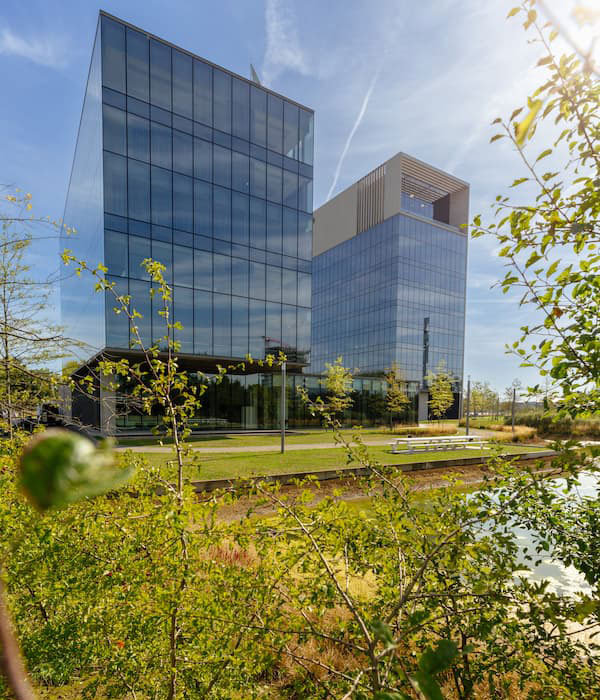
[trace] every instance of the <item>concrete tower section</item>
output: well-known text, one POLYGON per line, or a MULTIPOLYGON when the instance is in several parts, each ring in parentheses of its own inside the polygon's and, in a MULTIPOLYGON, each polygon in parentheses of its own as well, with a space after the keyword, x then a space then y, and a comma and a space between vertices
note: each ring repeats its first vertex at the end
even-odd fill
POLYGON ((448 415, 458 416, 463 378, 469 199, 469 184, 405 153, 398 153, 315 211, 313 232, 312 357, 311 372, 322 372, 325 363, 342 354, 345 365, 364 375, 377 376, 396 363, 409 383, 409 392, 418 398, 419 420, 427 419, 429 397, 426 376, 443 363, 454 379, 455 402, 448 415))

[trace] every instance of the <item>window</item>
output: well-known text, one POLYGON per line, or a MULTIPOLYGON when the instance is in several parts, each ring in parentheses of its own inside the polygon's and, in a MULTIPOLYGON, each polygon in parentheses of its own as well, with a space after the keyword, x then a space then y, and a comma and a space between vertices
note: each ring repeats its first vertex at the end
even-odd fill
POLYGON ((298 305, 307 307, 311 307, 311 275, 299 272, 298 275, 298 305))
POLYGON ((267 199, 280 204, 282 200, 282 169, 274 165, 269 164, 267 167, 267 199))
POLYGON ((267 249, 274 252, 281 253, 282 249, 282 207, 268 203, 267 206, 267 249))
POLYGON ((208 236, 212 236, 212 187, 210 184, 196 180, 194 183, 194 230, 196 234, 208 236))
POLYGON ((250 245, 256 248, 266 249, 266 204, 264 200, 253 198, 250 199, 250 245))
POLYGON ((151 122, 151 161, 153 165, 157 165, 170 170, 172 167, 172 132, 170 128, 155 122, 151 122))
POLYGON ((191 119, 193 115, 192 103, 193 81, 193 59, 189 56, 177 50, 173 50, 172 55, 173 98, 173 112, 180 114, 191 119))
POLYGON ((238 295, 247 297, 249 292, 249 274, 248 261, 240 258, 231 258, 232 273, 232 293, 238 295))
POLYGON ((280 302, 282 294, 282 268, 268 265, 266 267, 266 297, 268 301, 273 301, 280 302))
POLYGON ((250 123, 250 140, 254 143, 261 146, 266 147, 267 143, 266 135, 267 129, 267 94, 261 89, 251 85, 251 100, 250 123))
POLYGON ((173 130, 173 170, 191 176, 193 173, 193 143, 192 136, 185 133, 173 130))
POLYGON ((213 276, 212 253, 202 250, 194 250, 194 287, 198 289, 212 290, 213 286, 213 276))
POLYGON ((172 171, 152 166, 151 171, 151 200, 152 214, 151 219, 153 224, 170 228, 172 224, 172 171))
POLYGON ((173 315, 174 321, 178 322, 182 325, 183 329, 175 329, 175 338, 180 344, 181 352, 189 353, 193 353, 194 349, 193 341, 194 329, 193 290, 178 286, 173 287, 173 315))
POLYGON ((233 296, 232 299, 231 317, 232 341, 232 355, 236 357, 244 357, 248 352, 248 299, 233 296))
POLYGON ((213 69, 213 87, 214 93, 213 108, 214 124, 215 128, 227 133, 231 133, 231 76, 217 69, 213 69))
POLYGON ((166 269, 164 273, 165 279, 169 284, 172 284, 172 249, 173 247, 170 243, 154 240, 152 242, 152 258, 154 261, 162 263, 166 269))
POLYGON ((249 160, 248 156, 237 152, 232 152, 232 188, 241 192, 249 193, 249 160))
POLYGON ((237 244, 248 245, 249 241, 249 197, 245 195, 234 192, 232 194, 232 241, 237 244))
POLYGON ((231 356, 231 296, 222 294, 213 294, 213 327, 214 355, 231 356))
POLYGON ((220 187, 215 186, 213 190, 213 229, 214 237, 222 240, 231 241, 231 191, 220 187))
POLYGON ((264 198, 266 197, 266 164, 263 162, 250 157, 250 191, 253 196, 264 198))
POLYGON ((145 102, 149 102, 149 41, 147 37, 141 33, 130 28, 127 28, 127 94, 145 102))
POLYGON ((194 177, 202 179, 211 182, 212 180, 212 144, 200 139, 194 139, 194 177))
POLYGON ((134 160, 129 160, 128 165, 128 209, 130 218, 146 221, 150 221, 150 166, 146 163, 139 162, 134 160))
POLYGON ((127 277, 128 273, 128 236, 124 234, 111 231, 105 231, 104 240, 105 254, 104 259, 104 263, 108 270, 107 274, 127 277))
POLYGON ((126 164, 126 158, 104 151, 104 208, 107 212, 121 216, 127 216, 127 187, 126 164))
POLYGON ((250 296, 254 298, 263 300, 265 299, 266 281, 266 267, 264 264, 255 262, 249 262, 250 270, 250 296))
POLYGON ((214 291, 230 294, 231 292, 231 258, 228 256, 217 254, 213 254, 213 287, 214 291))
POLYGON ((194 120, 212 127, 213 120, 212 117, 212 98, 213 94, 212 85, 212 67, 202 62, 194 59, 194 68, 193 66, 194 80, 193 94, 194 102, 194 120))
POLYGON ((213 149, 213 178, 215 183, 227 187, 231 187, 231 152, 230 150, 214 144, 213 149))
POLYGON ((128 147, 128 156, 139 160, 148 161, 150 156, 149 151, 150 140, 149 131, 149 121, 133 114, 127 114, 127 121, 128 147))
POLYGON ((232 100, 233 104, 232 117, 232 135, 249 141, 249 112, 250 86, 245 82, 237 78, 233 78, 232 85, 232 100))
POLYGON ((150 40, 150 95, 151 103, 167 110, 171 110, 171 47, 154 40, 150 40))
POLYGON ((265 302, 252 299, 249 302, 249 353, 256 358, 263 358, 265 355, 265 339, 266 331, 265 324, 266 320, 265 315, 265 302))
POLYGON ((194 291, 194 326, 195 330, 194 337, 194 352, 200 354, 212 354, 212 293, 205 291, 194 291))
POLYGON ((290 158, 298 159, 298 133, 299 111, 298 107, 288 102, 284 102, 284 132, 283 137, 284 141, 283 148, 283 154, 290 158))
POLYGON ((282 154, 283 138, 283 102, 280 98, 268 93, 268 114, 267 145, 269 149, 282 154))
POLYGON ((283 170, 283 205, 296 209, 298 208, 298 174, 283 170))
POLYGON ((303 211, 308 212, 312 212, 312 203, 313 197, 312 184, 312 180, 301 175, 299 175, 298 202, 298 208, 303 211))
POLYGON ((303 162, 309 165, 313 165, 314 131, 314 115, 306 110, 300 109, 299 120, 299 159, 303 162))
POLYGON ((287 304, 297 305, 297 275, 296 271, 286 269, 282 269, 282 301, 287 304))
POLYGON ((103 145, 105 149, 124 155, 126 154, 126 113, 120 109, 104 104, 102 108, 103 114, 103 145))
POLYGON ((296 209, 290 209, 283 207, 283 254, 286 255, 296 257, 298 253, 298 215, 296 209))
POLYGON ((283 304, 282 307, 282 333, 281 338, 283 346, 288 346, 294 348, 296 347, 296 307, 283 304))
POLYGON ((102 79, 103 85, 125 94, 125 30, 124 26, 105 17, 102 17, 102 79))
POLYGON ((129 277, 139 279, 149 279, 149 276, 142 264, 143 261, 151 257, 151 243, 149 239, 133 236, 129 236, 129 277))
POLYGON ((106 345, 110 347, 125 348, 129 348, 129 321, 126 315, 122 313, 118 314, 115 313, 115 308, 119 308, 119 303, 115 300, 114 292, 119 296, 126 296, 129 294, 128 287, 128 280, 116 277, 109 276, 108 280, 115 285, 112 291, 105 292, 106 345))
POLYGON ((281 341, 281 304, 277 303, 267 302, 265 306, 266 308, 266 341, 267 345, 280 345, 281 341))
MULTIPOLYGON (((129 292, 131 296, 131 300, 130 309, 138 312, 142 318, 136 318, 135 323, 142 341, 145 347, 149 347, 152 341, 152 317, 151 308, 150 285, 148 282, 133 280, 129 281, 129 292)), ((139 343, 133 331, 131 334, 131 343, 132 347, 139 347, 139 343)), ((160 316, 157 320, 156 334, 161 335, 165 333, 160 326, 160 316)))
POLYGON ((173 224, 174 228, 186 231, 193 232, 194 228, 193 221, 193 182, 192 178, 174 173, 173 176, 173 224))
POLYGON ((299 212, 298 217, 298 257, 307 260, 311 260, 312 256, 312 216, 299 212))

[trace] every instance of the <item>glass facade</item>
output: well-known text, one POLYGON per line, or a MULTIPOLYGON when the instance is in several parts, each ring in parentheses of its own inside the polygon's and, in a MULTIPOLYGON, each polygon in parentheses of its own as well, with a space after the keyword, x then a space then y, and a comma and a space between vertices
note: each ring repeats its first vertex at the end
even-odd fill
MULTIPOLYGON (((210 381, 211 374, 197 375, 191 372, 190 382, 208 382, 208 390, 203 394, 201 410, 189 421, 193 430, 237 430, 276 429, 280 427, 280 405, 281 375, 277 373, 260 373, 244 375, 226 375, 221 383, 216 385, 210 381)), ((343 421, 348 424, 368 426, 384 424, 388 419, 385 404, 386 382, 380 378, 354 378, 352 390, 352 406, 344 412, 343 421)), ((306 410, 298 395, 298 387, 304 387, 313 401, 317 396, 326 397, 326 388, 322 377, 300 374, 292 375, 288 374, 286 380, 286 423, 288 428, 320 427, 320 421, 306 410)), ((117 428, 121 430, 148 430, 162 422, 158 416, 144 414, 139 408, 139 403, 128 399, 130 392, 123 385, 116 399, 117 428)))
POLYGON ((312 372, 322 372, 325 363, 342 354, 345 365, 365 374, 378 374, 396 362, 409 382, 419 383, 423 380, 424 326, 428 327, 427 371, 434 370, 442 359, 457 380, 462 380, 463 370, 467 247, 467 236, 450 228, 400 213, 313 258, 312 372))
MULTIPOLYGON (((78 258, 94 264, 103 259, 103 205, 102 128, 101 62, 100 32, 98 28, 94 45, 79 129, 75 154, 63 218, 65 225, 77 230, 69 235, 64 228, 61 232, 61 250, 68 249, 78 258)), ((94 292, 93 284, 84 282, 72 266, 63 270, 60 287, 61 309, 61 322, 66 336, 79 340, 83 346, 77 351, 77 361, 84 361, 104 346, 105 330, 104 299, 94 292)))
MULTIPOLYGON (((145 341, 156 341, 164 335, 164 320, 151 308, 148 294, 150 284, 140 262, 149 257, 166 265, 168 282, 173 286, 173 315, 185 328, 178 335, 182 353, 223 358, 263 357, 268 350, 278 347, 305 362, 310 349, 312 226, 313 112, 104 15, 101 19, 104 258, 110 277, 123 292, 132 295, 132 305, 144 315, 141 324, 145 341)), ((106 301, 106 347, 129 348, 126 320, 113 314, 111 300, 106 301)))

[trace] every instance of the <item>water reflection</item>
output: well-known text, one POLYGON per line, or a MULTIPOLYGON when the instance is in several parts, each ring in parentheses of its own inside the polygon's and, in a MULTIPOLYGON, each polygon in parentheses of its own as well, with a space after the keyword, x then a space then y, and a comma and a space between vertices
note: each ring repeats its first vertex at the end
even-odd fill
MULTIPOLYGON (((527 568, 527 571, 520 572, 520 576, 535 581, 547 580, 549 584, 548 589, 560 595, 573 595, 579 593, 591 593, 591 588, 582 574, 572 566, 566 566, 562 563, 551 558, 543 558, 537 566, 532 565, 542 557, 535 552, 535 537, 534 533, 523 528, 516 528, 515 532, 521 548, 521 554, 520 559, 527 568), (528 552, 533 558, 533 562, 526 562, 525 557, 528 552)), ((598 481, 595 475, 583 473, 579 476, 578 485, 573 491, 581 498, 595 498, 598 494, 598 481)), ((559 478, 556 482, 556 492, 560 497, 566 481, 559 478)))

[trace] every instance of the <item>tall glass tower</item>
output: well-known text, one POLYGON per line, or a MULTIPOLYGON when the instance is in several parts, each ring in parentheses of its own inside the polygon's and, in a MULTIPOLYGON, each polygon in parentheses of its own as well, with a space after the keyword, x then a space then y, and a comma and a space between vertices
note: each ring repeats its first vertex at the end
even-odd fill
POLYGON ((311 371, 322 372, 325 363, 342 354, 345 364, 362 374, 380 376, 395 363, 401 370, 418 402, 420 419, 427 418, 427 374, 443 363, 455 380, 455 405, 451 413, 458 414, 463 373, 465 318, 469 184, 403 153, 399 153, 315 211, 313 275, 312 360, 311 371))
MULTIPOLYGON (((309 361, 311 325, 312 193, 313 171, 313 111, 101 11, 97 30, 64 215, 65 224, 78 230, 62 243, 91 265, 103 261, 118 292, 131 295, 133 305, 142 315, 138 326, 147 345, 164 335, 164 321, 151 306, 150 283, 141 262, 148 257, 163 263, 173 291, 174 318, 180 322, 181 357, 188 367, 210 372, 217 364, 244 358, 248 352, 257 359, 280 347, 298 370, 309 361)), ((62 319, 68 333, 86 345, 82 364, 102 353, 133 353, 126 318, 113 312, 114 302, 97 294, 76 275, 65 278, 61 291, 62 319)), ((257 427, 262 421, 247 411, 249 427, 257 427)), ((246 388, 250 380, 246 376, 238 381, 246 388)), ((233 423, 246 426, 241 414, 233 423)))

